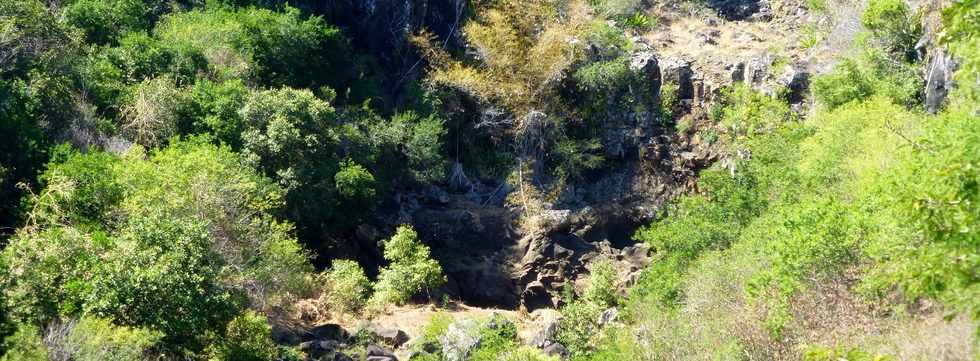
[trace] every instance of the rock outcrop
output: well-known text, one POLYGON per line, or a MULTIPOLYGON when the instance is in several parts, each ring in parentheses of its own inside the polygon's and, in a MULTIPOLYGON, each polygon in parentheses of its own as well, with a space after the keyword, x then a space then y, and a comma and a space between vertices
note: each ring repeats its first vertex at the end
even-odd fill
POLYGON ((929 55, 929 59, 927 63, 925 78, 926 83, 924 92, 925 96, 925 109, 929 112, 934 114, 941 110, 949 91, 954 87, 953 74, 957 67, 955 60, 943 48, 935 48, 929 55))

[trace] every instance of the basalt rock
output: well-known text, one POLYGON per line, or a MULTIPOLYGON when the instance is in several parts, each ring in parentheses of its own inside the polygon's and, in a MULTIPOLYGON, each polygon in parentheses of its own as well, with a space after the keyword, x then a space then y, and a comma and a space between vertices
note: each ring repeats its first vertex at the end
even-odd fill
POLYGON ((949 92, 954 85, 953 74, 957 67, 955 60, 947 52, 940 48, 936 48, 930 55, 926 71, 925 100, 925 107, 928 112, 935 114, 940 110, 949 92))
POLYGON ((440 341, 443 357, 448 361, 463 361, 467 360, 473 350, 479 347, 481 339, 479 322, 472 319, 464 319, 451 323, 448 327, 445 334, 440 337, 440 341))
POLYGON ((772 18, 772 11, 768 0, 708 0, 708 5, 715 10, 722 16, 730 20, 760 20, 767 21, 772 18))
POLYGON ((366 361, 398 361, 397 357, 392 353, 384 349, 377 345, 367 345, 366 352, 366 361))

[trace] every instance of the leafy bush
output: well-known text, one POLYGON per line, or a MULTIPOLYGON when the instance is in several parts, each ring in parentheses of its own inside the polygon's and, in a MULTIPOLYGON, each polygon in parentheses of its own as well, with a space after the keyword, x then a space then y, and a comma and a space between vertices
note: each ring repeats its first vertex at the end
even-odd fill
POLYGON ((922 76, 914 65, 893 61, 887 54, 871 49, 857 57, 844 59, 836 66, 831 73, 816 77, 813 83, 813 92, 816 98, 832 110, 850 102, 865 100, 875 95, 880 95, 890 99, 893 103, 911 108, 921 104, 920 94, 923 84, 922 76))
POLYGON ((271 338, 271 328, 268 324, 265 317, 251 311, 247 311, 228 322, 223 338, 207 351, 211 360, 226 361, 276 361, 280 351, 271 338))
POLYGON ((307 286, 305 279, 311 269, 304 251, 290 235, 291 226, 277 222, 271 213, 281 205, 282 190, 241 163, 241 158, 228 149, 209 144, 206 138, 170 145, 148 157, 135 149, 120 159, 96 152, 66 155, 63 163, 52 163, 45 190, 32 199, 31 223, 21 229, 2 254, 8 270, 0 278, 12 316, 19 322, 42 324, 60 318, 70 318, 83 314, 112 318, 121 325, 153 328, 163 333, 163 344, 199 351, 204 345, 208 333, 221 329, 245 305, 262 310, 284 307, 307 286), (121 199, 93 208, 68 207, 76 193, 95 200, 114 187, 121 189, 121 199), (96 213, 90 227, 77 227, 64 220, 81 219, 75 212, 96 213), (106 171, 99 183, 90 173, 106 171))
POLYGON ((340 196, 354 204, 358 204, 368 208, 373 204, 375 195, 375 180, 372 174, 368 170, 361 166, 349 160, 341 164, 340 169, 335 175, 336 188, 340 196))
POLYGON ((67 347, 71 352, 72 359, 79 361, 135 361, 144 360, 150 350, 160 339, 160 333, 150 330, 113 325, 109 320, 89 317, 83 317, 74 323, 67 337, 67 347))
POLYGON ((631 73, 624 59, 619 58, 608 61, 602 61, 590 63, 576 70, 573 76, 583 91, 591 91, 595 92, 608 91, 620 88, 625 85, 630 78, 631 73))
POLYGON ((146 30, 150 27, 150 20, 156 6, 163 6, 165 2, 158 0, 77 0, 68 4, 64 10, 64 16, 68 24, 75 26, 83 30, 89 43, 104 44, 115 42, 122 34, 133 31, 146 30))
POLYGON ((106 225, 112 226, 114 210, 123 197, 123 189, 114 176, 114 168, 121 163, 118 158, 106 153, 96 153, 85 155, 71 151, 69 145, 65 144, 53 150, 52 160, 47 169, 39 178, 43 183, 60 182, 71 182, 72 186, 70 195, 61 206, 70 223, 97 228, 106 225))
POLYGON ((370 286, 370 282, 363 270, 356 261, 346 260, 334 260, 331 269, 325 274, 327 285, 326 294, 330 304, 338 307, 345 312, 357 312, 364 303, 370 286))
POLYGON ((256 83, 268 86, 295 86, 326 85, 336 89, 345 89, 352 65, 347 44, 339 30, 318 17, 303 17, 299 10, 287 6, 282 13, 256 8, 232 9, 228 7, 216 6, 203 11, 199 10, 172 14, 164 18, 154 31, 161 40, 183 48, 196 49, 204 54, 212 68, 221 77, 243 77, 256 83))
POLYGON ((890 177, 883 177, 873 189, 890 196, 882 200, 888 213, 894 215, 899 223, 909 229, 904 237, 897 237, 894 231, 880 235, 867 248, 868 254, 877 262, 866 282, 878 292, 886 292, 891 285, 899 285, 909 301, 924 297, 937 298, 952 307, 980 319, 980 291, 974 270, 980 268, 980 257, 977 249, 980 219, 976 204, 980 204, 980 194, 977 190, 977 181, 980 177, 980 152, 976 141, 980 138, 980 121, 969 107, 956 107, 928 123, 921 137, 911 140, 919 146, 893 170, 890 177))
POLYGON ((49 361, 48 352, 43 342, 40 329, 38 327, 28 324, 19 324, 15 333, 1 340, 3 345, 1 348, 6 352, 0 355, 0 361, 49 361))
MULTIPOLYGON (((381 146, 387 148, 392 152, 407 158, 407 173, 411 174, 416 181, 423 182, 436 182, 444 180, 447 168, 447 162, 443 153, 444 138, 447 133, 444 120, 433 114, 422 116, 412 110, 395 114, 387 124, 371 130, 383 135, 381 146)), ((393 166, 382 164, 382 166, 391 167, 393 166)))
POLYGON ((605 307, 615 306, 618 302, 617 297, 617 292, 618 288, 616 284, 618 275, 613 263, 608 260, 601 260, 593 263, 590 272, 588 280, 588 286, 584 291, 582 297, 585 301, 605 307))
POLYGON ((555 337, 556 340, 567 348, 573 355, 582 356, 589 356, 594 349, 599 331, 598 319, 605 307, 601 305, 581 300, 577 300, 562 307, 560 311, 562 316, 555 337))
POLYGON ((556 144, 552 156, 556 165, 556 173, 559 177, 575 179, 581 178, 587 172, 598 169, 603 166, 605 160, 603 156, 595 153, 601 151, 602 147, 601 143, 595 139, 576 140, 574 139, 562 139, 556 144))
POLYGON ((370 301, 373 307, 382 308, 390 304, 401 304, 406 302, 413 296, 425 290, 439 286, 446 281, 441 267, 437 261, 430 258, 430 248, 419 241, 417 233, 409 226, 399 226, 395 235, 384 243, 384 256, 390 265, 381 268, 375 288, 375 292, 370 301))
POLYGON ((491 361, 500 359, 500 357, 514 350, 518 347, 517 338, 517 329, 515 324, 504 317, 500 315, 495 314, 482 323, 480 331, 480 344, 470 355, 469 360, 478 361, 491 361))
POLYGON ((852 101, 859 101, 870 97, 874 91, 873 85, 866 75, 859 69, 859 65, 855 59, 844 59, 834 67, 832 72, 825 75, 819 76, 813 81, 813 92, 816 98, 831 109, 835 108, 852 101))
POLYGON ((740 85, 728 90, 724 97, 724 102, 729 105, 723 112, 721 125, 725 127, 730 137, 737 138, 752 134, 772 132, 781 125, 795 120, 795 116, 790 110, 788 104, 777 98, 771 97, 752 90, 744 85, 740 85))
POLYGON ((218 83, 203 79, 196 82, 190 90, 189 103, 184 106, 180 127, 182 134, 209 134, 219 141, 228 145, 237 150, 242 148, 242 134, 245 130, 246 125, 242 115, 239 111, 244 105, 251 92, 241 80, 230 80, 218 83))
POLYGON ((900 54, 907 59, 915 59, 915 45, 923 33, 920 16, 912 12, 905 0, 873 0, 868 2, 868 6, 861 18, 862 24, 873 33, 875 37, 881 40, 885 48, 896 54, 900 54))
POLYGON ((876 355, 863 351, 858 348, 835 347, 809 346, 804 350, 802 360, 805 361, 832 361, 837 360, 860 361, 891 361, 895 359, 884 355, 876 355))

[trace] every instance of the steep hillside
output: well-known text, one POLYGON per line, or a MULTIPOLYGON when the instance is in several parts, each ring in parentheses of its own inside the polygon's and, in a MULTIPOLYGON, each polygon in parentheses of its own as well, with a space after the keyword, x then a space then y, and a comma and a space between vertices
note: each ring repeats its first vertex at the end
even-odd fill
POLYGON ((980 4, 975 0, 908 1, 904 0, 347 0, 314 2, 285 0, 7 0, 0 7, 0 360, 355 360, 980 360, 980 47, 980 4))

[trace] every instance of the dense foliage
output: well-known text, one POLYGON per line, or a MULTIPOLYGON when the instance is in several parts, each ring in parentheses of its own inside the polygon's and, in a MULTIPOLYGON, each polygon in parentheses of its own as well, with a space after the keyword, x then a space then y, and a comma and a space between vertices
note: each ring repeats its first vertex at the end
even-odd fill
MULTIPOLYGON (((520 231, 540 236, 529 218, 543 208, 590 203, 584 186, 608 173, 665 172, 664 178, 697 180, 697 186, 672 201, 633 236, 652 250, 652 262, 623 298, 619 271, 612 260, 594 259, 578 295, 569 281, 553 337, 576 360, 745 359, 934 359, 938 353, 922 334, 956 333, 971 340, 977 358, 980 312, 980 30, 977 0, 957 0, 919 8, 903 0, 869 0, 853 21, 863 27, 854 48, 813 79, 804 104, 789 106, 783 88, 764 93, 740 83, 710 95, 714 109, 687 109, 692 91, 661 73, 647 31, 659 26, 652 9, 705 10, 701 1, 668 3, 634 0, 495 0, 428 2, 220 0, 0 0, 0 349, 0 360, 297 360, 305 358, 296 339, 305 327, 331 320, 374 316, 414 301, 432 302, 453 287, 429 243, 408 223, 420 203, 473 202, 490 183, 498 190, 476 202, 485 207, 501 191, 520 231), (923 110, 924 75, 934 46, 956 59, 955 87, 937 115, 923 110), (670 156, 643 153, 649 149, 679 150, 676 145, 709 147, 714 166, 683 176, 670 156)), ((552 360, 520 340, 517 324, 499 315, 465 323, 439 312, 412 347, 420 360, 447 358, 439 345, 453 327, 481 341, 465 352, 473 360, 552 360)), ((830 11, 826 1, 805 1, 812 11, 830 11)))

